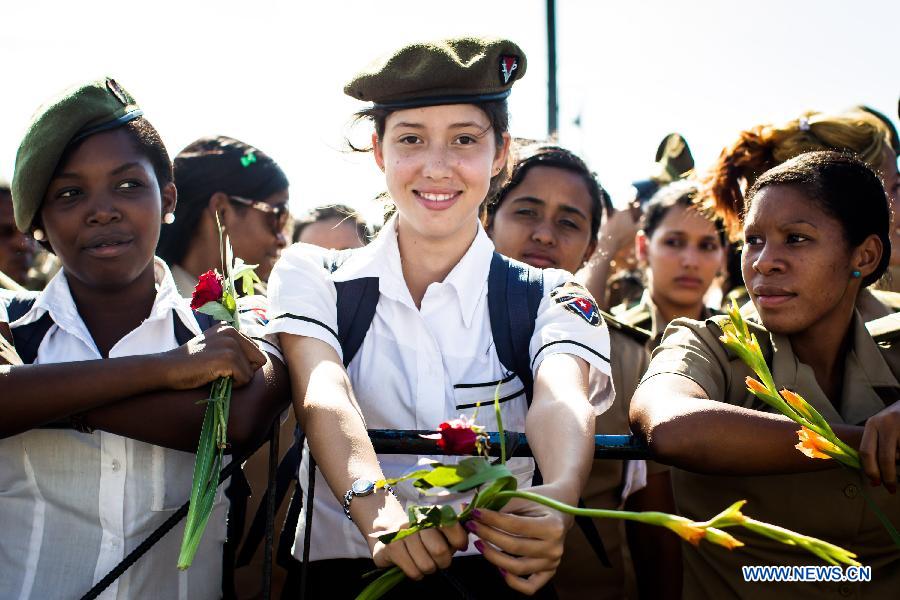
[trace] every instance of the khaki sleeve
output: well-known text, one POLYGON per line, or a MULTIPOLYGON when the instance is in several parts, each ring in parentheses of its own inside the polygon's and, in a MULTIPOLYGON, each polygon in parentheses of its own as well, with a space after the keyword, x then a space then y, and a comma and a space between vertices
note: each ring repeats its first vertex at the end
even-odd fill
POLYGON ((676 374, 686 377, 704 389, 709 399, 727 402, 726 393, 728 386, 728 359, 724 348, 718 340, 719 331, 715 325, 708 321, 702 322, 685 319, 676 319, 668 327, 661 343, 654 351, 648 368, 641 381, 642 383, 655 375, 664 374, 676 374))

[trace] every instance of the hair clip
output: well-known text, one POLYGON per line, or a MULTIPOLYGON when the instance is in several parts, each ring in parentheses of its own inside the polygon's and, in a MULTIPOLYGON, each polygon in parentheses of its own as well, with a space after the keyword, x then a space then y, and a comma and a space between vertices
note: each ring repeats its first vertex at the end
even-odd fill
POLYGON ((243 167, 247 167, 256 162, 256 154, 252 151, 247 151, 240 159, 241 163, 243 167))
POLYGON ((799 129, 802 131, 807 132, 805 131, 810 131, 810 125, 809 121, 807 117, 801 117, 799 120, 799 129))

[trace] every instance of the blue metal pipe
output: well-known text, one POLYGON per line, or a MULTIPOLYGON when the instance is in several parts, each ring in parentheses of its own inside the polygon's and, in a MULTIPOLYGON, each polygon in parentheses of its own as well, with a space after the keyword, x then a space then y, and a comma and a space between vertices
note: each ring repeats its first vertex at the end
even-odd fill
MULTIPOLYGON (((421 435, 435 433, 431 431, 375 429, 368 432, 377 454, 410 454, 431 455, 443 453, 435 440, 423 438, 421 435)), ((650 458, 647 447, 632 435, 594 435, 594 457, 604 459, 625 460, 650 458)), ((506 432, 507 456, 533 456, 524 433, 506 432)), ((500 456, 500 435, 496 432, 489 432, 490 442, 490 456, 500 456)))

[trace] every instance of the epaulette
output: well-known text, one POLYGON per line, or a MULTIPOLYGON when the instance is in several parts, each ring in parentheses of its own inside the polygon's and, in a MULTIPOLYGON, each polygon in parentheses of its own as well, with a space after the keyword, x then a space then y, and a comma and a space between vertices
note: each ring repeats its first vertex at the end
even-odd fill
POLYGON ((639 329, 649 331, 649 328, 652 327, 652 316, 648 307, 643 304, 639 304, 617 315, 616 318, 624 324, 639 329))
POLYGON ((865 323, 865 326, 874 339, 874 341, 880 345, 890 345, 900 337, 900 312, 899 312, 865 323))
POLYGON ((869 288, 869 292, 880 302, 891 309, 894 312, 900 312, 900 293, 884 290, 880 290, 869 288))
POLYGON ((616 317, 606 312, 601 310, 600 313, 610 330, 616 330, 644 346, 651 339, 651 332, 647 330, 622 322, 621 317, 616 317))

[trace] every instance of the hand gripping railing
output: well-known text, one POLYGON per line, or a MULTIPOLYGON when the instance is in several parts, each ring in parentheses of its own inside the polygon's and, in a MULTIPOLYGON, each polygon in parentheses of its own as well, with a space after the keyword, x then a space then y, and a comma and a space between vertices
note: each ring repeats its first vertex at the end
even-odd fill
MULTIPOLYGON (((368 432, 376 453, 387 454, 437 455, 443 453, 436 440, 423 438, 422 434, 435 433, 431 431, 375 429, 368 432)), ((189 503, 185 503, 167 520, 152 533, 89 591, 80 600, 90 600, 96 598, 166 534, 186 516, 189 503)), ((594 435, 594 459, 637 460, 649 458, 647 447, 632 435, 594 435)), ((507 456, 533 456, 524 433, 505 432, 507 456)), ((498 457, 500 452, 500 435, 496 432, 489 432, 490 454, 498 457)), ((220 484, 228 478, 241 461, 234 460, 222 470, 220 484)), ((264 580, 269 581, 271 565, 270 551, 266 553, 264 580)), ((272 532, 267 532, 266 538, 267 546, 272 544, 272 532)), ((270 456, 270 480, 273 475, 273 463, 270 456)), ((271 500, 267 510, 274 511, 271 500)), ((277 439, 277 432, 270 440, 277 439)), ((267 519, 270 525, 273 519, 267 519)), ((264 597, 269 600, 267 593, 264 597)))

